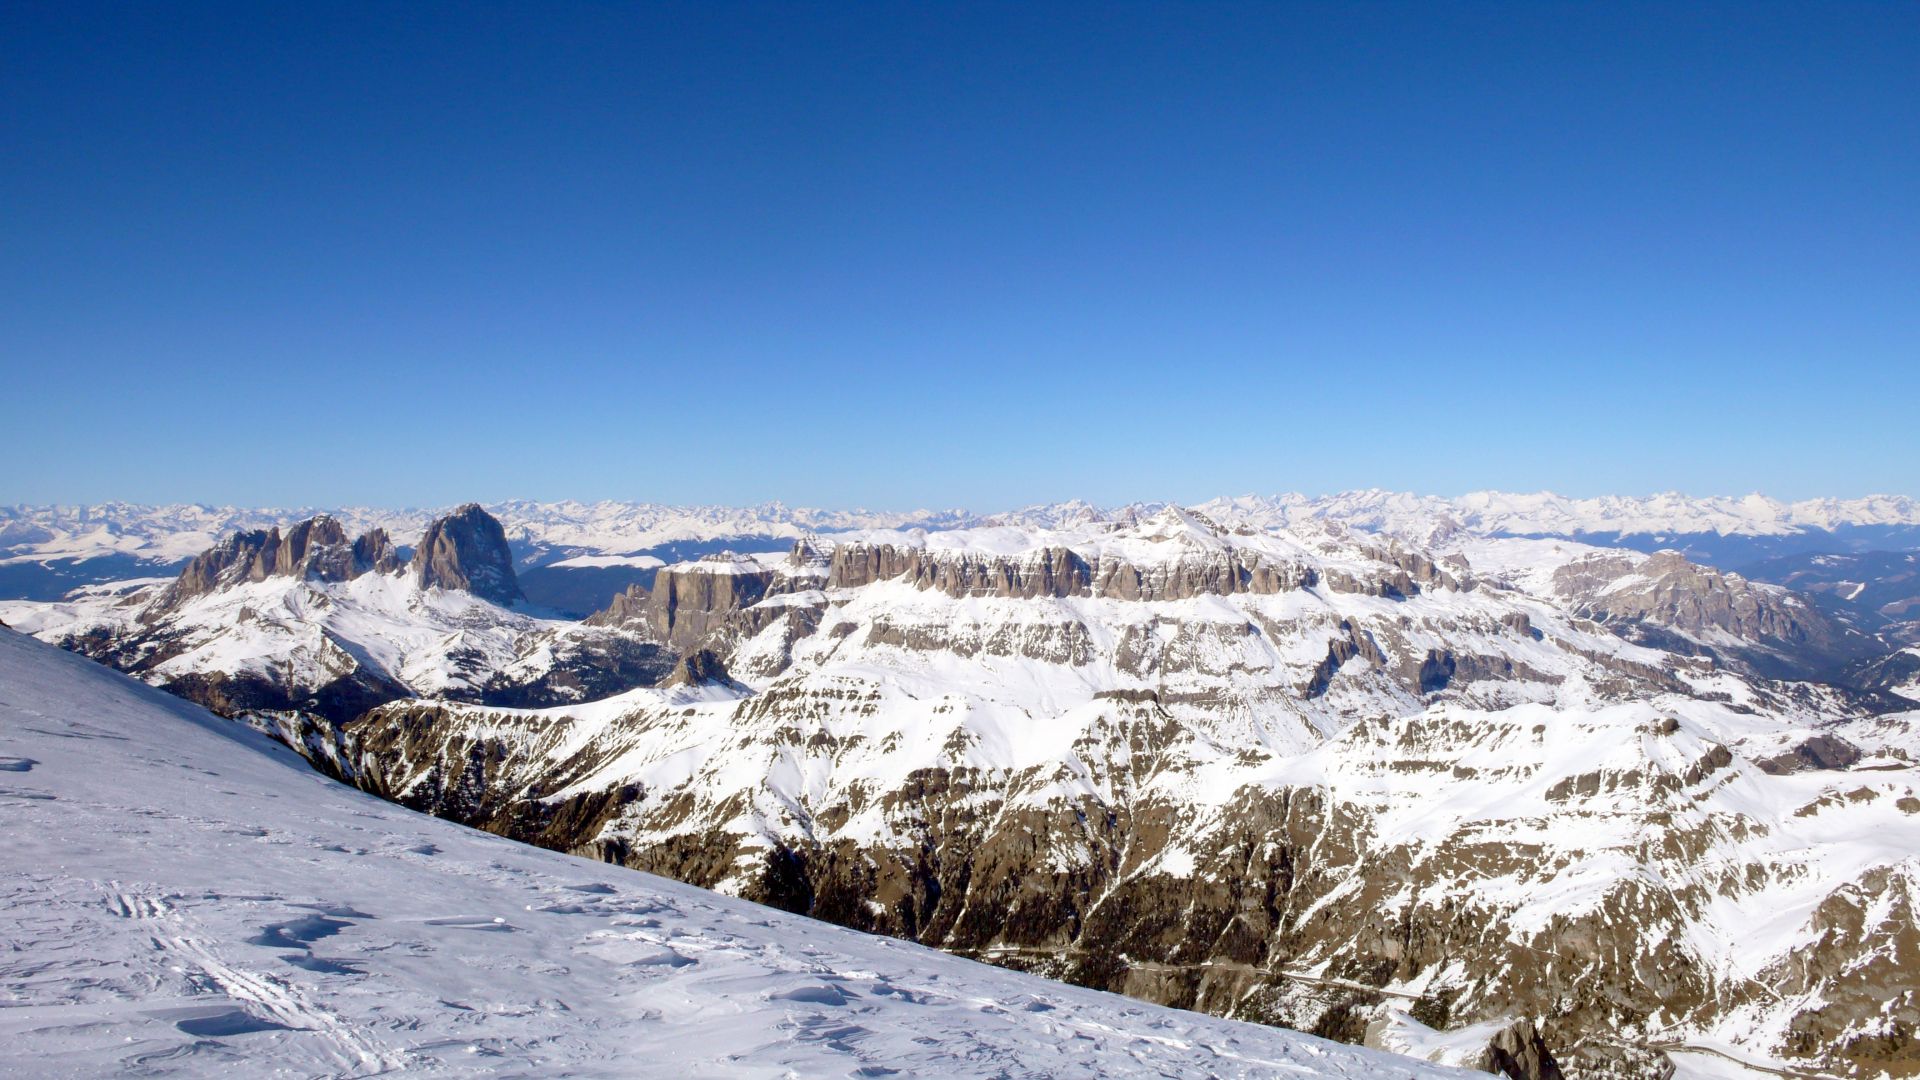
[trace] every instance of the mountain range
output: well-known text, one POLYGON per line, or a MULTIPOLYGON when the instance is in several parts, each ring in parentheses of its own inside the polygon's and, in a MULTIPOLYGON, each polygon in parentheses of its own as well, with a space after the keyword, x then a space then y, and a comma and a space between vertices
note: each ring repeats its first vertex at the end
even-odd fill
POLYGON ((320 778, 284 747, 189 704, 9 631, 0 629, 0 804, 8 814, 0 845, 9 872, 0 888, 1 1074, 38 1077, 295 1075, 312 1076, 438 1075, 746 1078, 953 1073, 957 1064, 980 1075, 1093 1077, 1213 1076, 1439 1080, 1464 1073, 1281 1031, 1166 1009, 978 965, 907 943, 861 935, 636 872, 559 856, 422 816, 320 778))
POLYGON ((0 621, 128 672, 284 742, 328 776, 406 806, 525 841, 1084 986, 1529 1078, 1745 1075, 1739 1068, 1848 1076, 1917 1076, 1920 848, 1920 661, 1896 612, 1908 582, 1898 544, 1920 517, 1912 501, 1588 500, 1490 495, 1441 500, 1373 493, 1097 509, 1077 502, 990 516, 521 504, 426 515, 107 509, 17 511, 1 535, 12 566, 151 558, 143 575, 0 604, 0 621), (1794 589, 1655 541, 1707 536, 1764 546, 1794 589), (592 614, 547 602, 537 579, 591 571, 592 614))

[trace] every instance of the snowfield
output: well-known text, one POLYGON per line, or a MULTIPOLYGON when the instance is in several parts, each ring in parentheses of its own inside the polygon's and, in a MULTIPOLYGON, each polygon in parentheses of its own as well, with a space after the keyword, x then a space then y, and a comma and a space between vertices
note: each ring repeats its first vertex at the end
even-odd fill
POLYGON ((862 935, 657 878, 520 845, 404 810, 320 777, 281 745, 84 659, 0 629, 0 862, 0 1076, 207 1075, 358 1076, 406 1072, 530 1076, 1205 1076, 1434 1078, 1467 1074, 1283 1031, 1167 1009, 972 963, 899 941, 862 935))

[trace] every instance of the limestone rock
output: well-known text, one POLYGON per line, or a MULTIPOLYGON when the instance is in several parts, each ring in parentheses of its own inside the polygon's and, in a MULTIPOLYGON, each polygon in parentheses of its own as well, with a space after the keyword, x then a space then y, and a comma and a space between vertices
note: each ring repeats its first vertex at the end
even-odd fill
POLYGON ((1488 1045, 1488 1070, 1516 1080, 1562 1080, 1562 1073, 1533 1021, 1523 1019, 1497 1033, 1488 1045))
POLYGON ((1783 588, 1751 582, 1740 575, 1692 563, 1676 552, 1664 551, 1643 557, 1628 554, 1593 556, 1558 568, 1551 579, 1555 593, 1575 603, 1577 613, 1596 620, 1632 640, 1669 650, 1711 656, 1745 670, 1772 677, 1793 678, 1821 677, 1837 673, 1868 644, 1832 622, 1804 597, 1783 588), (1728 635, 1738 644, 1726 644, 1728 635))
POLYGON ((355 575, 371 572, 378 573, 396 573, 404 567, 398 551, 383 528, 374 528, 355 540, 352 551, 352 562, 355 575))
POLYGON ((430 524, 414 554, 410 568, 420 586, 465 591, 496 604, 509 605, 524 599, 517 584, 511 552, 502 525, 476 503, 469 503, 430 524))
POLYGON ((358 545, 349 545, 342 526, 330 516, 321 515, 290 525, 284 533, 278 528, 237 532, 194 558, 159 602, 160 610, 171 610, 184 602, 219 589, 276 576, 296 577, 317 581, 343 581, 363 572, 356 555, 358 545))
POLYGON ((613 597, 608 607, 591 615, 585 621, 586 625, 618 628, 640 628, 646 626, 650 607, 651 593, 644 585, 633 583, 623 592, 613 597))

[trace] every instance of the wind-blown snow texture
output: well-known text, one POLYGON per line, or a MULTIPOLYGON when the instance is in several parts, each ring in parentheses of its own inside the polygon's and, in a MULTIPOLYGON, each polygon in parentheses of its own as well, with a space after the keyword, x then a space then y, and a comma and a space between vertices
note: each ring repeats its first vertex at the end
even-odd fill
POLYGON ((538 850, 412 813, 321 778, 278 744, 75 656, 0 629, 0 864, 0 1074, 25 1076, 482 1074, 504 1076, 878 1076, 897 1071, 928 1076, 1257 1076, 1422 1078, 1463 1075, 1397 1057, 1069 987, 824 925, 653 877, 538 850))

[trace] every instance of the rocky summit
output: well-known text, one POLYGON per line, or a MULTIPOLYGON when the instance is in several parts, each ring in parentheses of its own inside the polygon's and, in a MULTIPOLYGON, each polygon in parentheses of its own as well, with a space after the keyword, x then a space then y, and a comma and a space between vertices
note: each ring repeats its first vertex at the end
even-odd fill
MULTIPOLYGON (((1144 504, 1109 513, 1080 505, 999 517, 791 531, 783 551, 712 550, 648 567, 582 622, 548 617, 521 597, 506 526, 473 504, 427 522, 409 561, 371 529, 354 542, 332 516, 233 533, 192 560, 174 581, 85 588, 60 601, 0 603, 0 618, 275 734, 326 774, 407 806, 542 846, 643 869, 816 917, 1083 985, 1516 1077, 1642 1078, 1711 1060, 1798 1076, 1920 1076, 1920 738, 1909 648, 1793 590, 1683 556, 1479 526, 1454 514, 1390 505, 1370 528, 1284 503, 1225 500, 1195 508, 1144 504)), ((605 541, 580 564, 640 566, 643 544, 605 541)))
POLYGON ((410 562, 377 526, 350 542, 337 519, 323 514, 279 528, 238 532, 193 559, 171 583, 81 592, 70 602, 43 606, 36 620, 42 636, 106 662, 222 713, 287 712, 328 724, 347 721, 384 702, 421 696, 516 705, 544 705, 591 699, 660 680, 673 668, 675 658, 659 644, 506 607, 520 598, 502 526, 480 507, 470 504, 429 522, 410 562))
POLYGON ((523 599, 515 574, 512 556, 502 525, 479 505, 469 503, 430 523, 412 558, 411 570, 420 586, 465 591, 502 606, 523 599))

